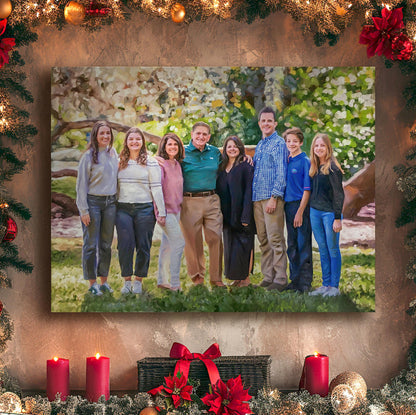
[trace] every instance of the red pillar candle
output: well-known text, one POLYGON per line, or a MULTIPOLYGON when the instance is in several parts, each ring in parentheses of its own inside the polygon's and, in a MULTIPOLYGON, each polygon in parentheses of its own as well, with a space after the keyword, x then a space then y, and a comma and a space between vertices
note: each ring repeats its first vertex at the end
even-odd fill
POLYGON ((61 395, 61 400, 66 400, 66 398, 69 394, 69 360, 61 358, 55 357, 53 359, 47 360, 47 396, 50 401, 54 401, 57 393, 59 392, 61 395))
POLYGON ((310 355, 306 356, 303 369, 302 375, 300 380, 299 389, 304 389, 308 390, 311 395, 318 394, 323 397, 328 396, 329 370, 329 361, 328 356, 320 354, 315 351, 314 355, 310 355))
POLYGON ((109 378, 110 368, 110 359, 106 357, 101 356, 97 353, 95 357, 87 357, 86 362, 86 396, 89 401, 93 402, 97 402, 101 395, 104 395, 106 400, 110 399, 109 398, 110 386, 109 378))

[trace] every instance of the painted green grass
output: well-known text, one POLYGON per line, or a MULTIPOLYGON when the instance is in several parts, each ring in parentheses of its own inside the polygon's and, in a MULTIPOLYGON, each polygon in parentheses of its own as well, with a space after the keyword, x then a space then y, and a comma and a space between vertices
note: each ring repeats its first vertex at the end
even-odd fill
POLYGON ((76 199, 76 177, 71 177, 67 177, 57 178, 52 180, 51 183, 51 190, 52 192, 63 193, 74 199, 76 199))
MULTIPOLYGON (((63 239, 57 238, 52 241, 52 280, 51 307, 54 312, 176 312, 182 311, 193 312, 338 312, 375 311, 375 269, 374 250, 354 248, 342 249, 343 264, 340 288, 342 295, 335 298, 310 297, 306 294, 270 292, 262 288, 253 286, 238 288, 209 288, 206 276, 206 286, 194 286, 187 275, 184 260, 182 264, 180 278, 183 291, 178 293, 157 289, 156 282, 159 241, 153 244, 148 278, 144 280, 144 293, 140 295, 121 295, 120 290, 123 284, 118 263, 117 251, 113 248, 113 256, 111 264, 109 282, 114 290, 114 294, 105 294, 99 298, 87 293, 88 282, 83 280, 81 266, 81 254, 82 242, 81 238, 63 239)), ((321 286, 321 275, 318 252, 314 252, 314 276, 313 287, 321 286)), ((251 283, 256 284, 262 280, 260 269, 260 252, 255 254, 255 265, 251 283)))

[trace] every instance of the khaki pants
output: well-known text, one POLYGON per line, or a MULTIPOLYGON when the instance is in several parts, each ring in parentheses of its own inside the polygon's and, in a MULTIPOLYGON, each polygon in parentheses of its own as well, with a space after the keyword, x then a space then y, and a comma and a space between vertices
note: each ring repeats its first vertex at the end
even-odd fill
POLYGON ((205 260, 203 248, 203 238, 202 229, 209 252, 209 273, 211 282, 217 282, 222 281, 222 229, 223 219, 220 206, 219 196, 215 194, 214 195, 203 197, 184 197, 181 212, 181 227, 185 242, 185 248, 184 252, 189 276, 193 278, 199 275, 204 279, 205 271, 205 260))
POLYGON ((275 211, 272 214, 266 213, 265 208, 269 199, 254 202, 254 215, 257 231, 257 236, 260 244, 261 256, 261 269, 264 277, 264 281, 273 282, 284 285, 287 284, 287 267, 286 246, 284 236, 284 201, 278 197, 275 211))

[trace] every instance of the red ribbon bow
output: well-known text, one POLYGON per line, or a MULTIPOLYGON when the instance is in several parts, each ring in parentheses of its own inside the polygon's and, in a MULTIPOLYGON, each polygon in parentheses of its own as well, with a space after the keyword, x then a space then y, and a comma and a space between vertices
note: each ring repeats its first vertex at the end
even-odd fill
POLYGON ((218 369, 212 360, 221 356, 221 352, 217 343, 212 344, 203 354, 199 353, 191 353, 187 347, 179 343, 175 342, 172 346, 170 353, 171 358, 179 359, 176 364, 175 369, 175 375, 180 372, 188 379, 189 372, 191 361, 197 359, 201 360, 205 365, 207 369, 211 384, 215 385, 220 378, 218 369))

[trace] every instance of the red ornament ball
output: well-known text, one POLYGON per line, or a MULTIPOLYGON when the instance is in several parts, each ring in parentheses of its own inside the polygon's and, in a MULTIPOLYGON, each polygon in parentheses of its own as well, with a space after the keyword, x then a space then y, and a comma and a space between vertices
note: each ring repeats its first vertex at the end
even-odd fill
POLYGON ((8 217, 5 222, 6 231, 3 237, 2 242, 9 242, 13 241, 16 237, 17 233, 17 225, 15 221, 10 217, 8 217))
POLYGON ((171 11, 171 16, 172 20, 176 23, 180 23, 183 22, 186 13, 185 8, 182 4, 178 3, 176 3, 172 6, 171 11))

